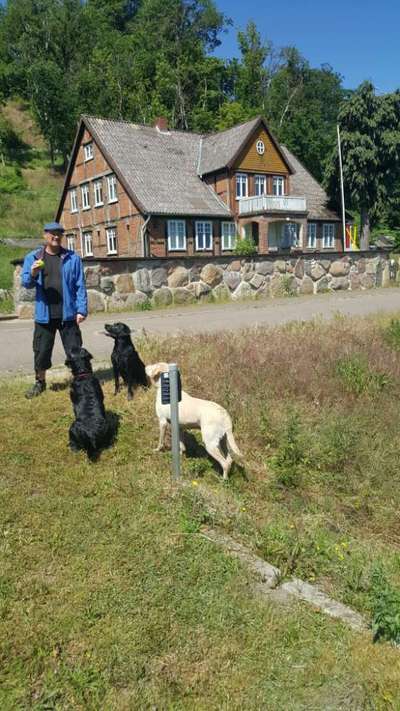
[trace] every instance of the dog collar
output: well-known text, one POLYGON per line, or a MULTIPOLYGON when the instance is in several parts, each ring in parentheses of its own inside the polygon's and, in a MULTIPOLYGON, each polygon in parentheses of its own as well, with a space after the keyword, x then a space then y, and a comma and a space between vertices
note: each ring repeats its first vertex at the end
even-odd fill
POLYGON ((94 374, 90 373, 82 373, 77 375, 73 378, 76 380, 81 380, 86 379, 92 376, 94 374))

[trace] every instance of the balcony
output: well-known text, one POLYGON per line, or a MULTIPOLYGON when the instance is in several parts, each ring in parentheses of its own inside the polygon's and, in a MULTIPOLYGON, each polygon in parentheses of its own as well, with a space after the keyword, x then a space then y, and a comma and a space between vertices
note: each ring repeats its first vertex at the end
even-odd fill
POLYGON ((307 211, 306 202, 306 197, 290 196, 254 196, 239 199, 239 215, 269 212, 288 213, 303 213, 307 211))

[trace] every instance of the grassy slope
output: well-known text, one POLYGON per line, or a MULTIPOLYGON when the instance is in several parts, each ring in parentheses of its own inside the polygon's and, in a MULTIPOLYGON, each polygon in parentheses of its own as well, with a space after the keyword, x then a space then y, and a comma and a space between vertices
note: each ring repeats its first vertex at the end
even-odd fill
MULTIPOLYGON (((41 237, 43 225, 46 221, 54 218, 63 182, 63 178, 59 171, 52 171, 44 142, 34 125, 26 104, 17 100, 8 103, 3 109, 4 114, 11 123, 18 136, 24 141, 26 148, 17 165, 21 169, 25 182, 25 188, 18 193, 6 195, 0 195, 0 238, 5 237, 41 237)), ((20 250, 0 245, 0 288, 10 288, 12 281, 12 272, 13 268, 9 263, 10 259, 25 254, 27 250, 20 250)))
POLYGON ((368 615, 371 611, 371 569, 380 562, 394 586, 400 586, 398 522, 399 492, 398 484, 400 368, 396 349, 386 343, 381 323, 340 320, 327 326, 307 325, 241 334, 164 340, 140 345, 145 362, 168 359, 179 361, 187 390, 216 400, 228 407, 234 419, 236 435, 248 463, 249 482, 237 470, 225 488, 204 456, 184 458, 183 469, 186 486, 176 492, 169 483, 169 453, 153 453, 157 435, 153 392, 139 392, 131 405, 122 394, 113 399, 110 373, 104 373, 106 404, 121 416, 119 442, 94 465, 66 448, 71 411, 67 390, 49 391, 38 401, 25 402, 22 382, 3 382, 0 403, 1 428, 0 549, 0 690, 0 708, 111 709, 151 708, 196 709, 379 709, 400 707, 400 652, 349 630, 302 605, 282 607, 255 599, 248 573, 201 535, 202 525, 219 526, 281 566, 287 575, 300 574, 368 615), (296 456, 281 454, 295 409, 302 413, 299 435, 294 437, 296 456), (365 371, 350 366, 337 373, 336 361, 358 363, 361 356, 369 366, 365 371), (391 383, 368 376, 377 371, 391 383))

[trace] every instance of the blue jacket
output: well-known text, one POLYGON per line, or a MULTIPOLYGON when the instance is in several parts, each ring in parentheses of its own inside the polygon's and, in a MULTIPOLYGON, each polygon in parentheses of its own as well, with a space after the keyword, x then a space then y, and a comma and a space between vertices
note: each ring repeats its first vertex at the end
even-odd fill
MULTIPOLYGON (((81 259, 75 252, 61 248, 61 261, 63 296, 63 321, 75 320, 76 314, 87 315, 87 295, 83 267, 81 259)), ((44 258, 44 247, 29 253, 24 260, 22 275, 22 286, 28 289, 36 287, 35 308, 35 321, 41 323, 50 323, 49 308, 45 295, 43 279, 44 279, 43 270, 34 278, 31 274, 31 268, 35 260, 44 258)))

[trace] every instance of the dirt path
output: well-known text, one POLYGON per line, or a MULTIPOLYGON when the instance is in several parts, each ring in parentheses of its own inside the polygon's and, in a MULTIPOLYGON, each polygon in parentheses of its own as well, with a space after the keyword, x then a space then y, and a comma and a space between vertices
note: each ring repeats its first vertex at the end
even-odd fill
MULTIPOLYGON (((362 316, 380 312, 387 313, 400 311, 400 288, 389 288, 360 292, 351 292, 240 303, 234 303, 175 308, 158 311, 115 314, 103 314, 91 315, 83 325, 83 333, 85 345, 92 353, 96 360, 108 359, 111 351, 110 341, 100 333, 105 323, 120 320, 125 322, 133 329, 145 328, 148 334, 167 334, 212 332, 258 326, 278 325, 297 320, 310 320, 316 318, 329 319, 338 314, 354 316, 362 316)), ((0 321, 0 374, 32 373, 32 321, 0 321)), ((64 356, 61 344, 57 337, 53 360, 54 365, 63 364, 64 356)))

